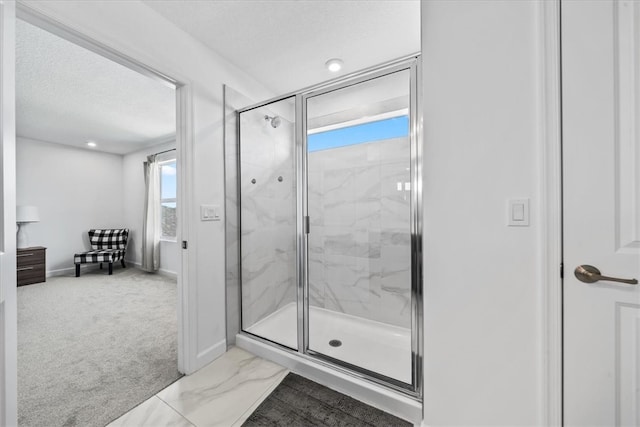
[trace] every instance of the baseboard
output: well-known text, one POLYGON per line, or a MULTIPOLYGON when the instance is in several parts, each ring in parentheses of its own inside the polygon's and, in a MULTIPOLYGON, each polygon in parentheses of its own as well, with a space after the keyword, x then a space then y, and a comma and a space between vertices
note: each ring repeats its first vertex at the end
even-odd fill
POLYGON ((75 270, 74 266, 73 267, 61 269, 46 271, 46 276, 47 278, 59 276, 75 275, 75 270))
MULTIPOLYGON (((61 276, 75 276, 75 266, 67 268, 52 270, 46 272, 46 278, 61 276)), ((81 264, 81 272, 93 269, 99 269, 99 263, 89 263, 85 264, 81 264)), ((177 279, 177 273, 166 270, 161 269, 158 273, 173 279, 177 279)), ((125 260, 126 267, 132 267, 140 269, 142 264, 125 260)))
MULTIPOLYGON (((61 269, 46 271, 46 278, 61 276, 75 276, 75 266, 61 269)), ((81 264, 81 272, 92 269, 98 269, 99 267, 98 263, 92 263, 88 264, 81 264)))
POLYGON ((125 259, 125 264, 133 266, 139 269, 141 269, 141 263, 130 260, 125 259))
MULTIPOLYGON (((177 280, 177 273, 175 272, 160 268, 157 272, 157 273, 175 280, 177 280)), ((142 269, 141 263, 133 261, 127 260, 125 261, 127 264, 135 267, 139 269, 142 269)))
POLYGON ((172 279, 177 280, 177 273, 168 270, 160 269, 157 273, 172 279))
POLYGON ((226 340, 223 339, 217 343, 202 351, 198 353, 196 357, 194 369, 192 373, 202 368, 210 363, 225 353, 227 350, 226 340))

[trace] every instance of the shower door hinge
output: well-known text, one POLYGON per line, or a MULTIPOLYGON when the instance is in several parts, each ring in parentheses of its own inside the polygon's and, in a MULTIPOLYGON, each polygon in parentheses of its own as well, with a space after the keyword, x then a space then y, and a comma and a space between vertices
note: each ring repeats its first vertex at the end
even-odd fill
POLYGON ((187 241, 182 241, 182 249, 187 249, 188 244, 187 241))
POLYGON ((563 279, 564 279, 564 265, 562 262, 560 265, 560 278, 563 279))
POLYGON ((310 232, 310 218, 309 216, 305 216, 304 219, 304 232, 305 234, 309 234, 310 232))

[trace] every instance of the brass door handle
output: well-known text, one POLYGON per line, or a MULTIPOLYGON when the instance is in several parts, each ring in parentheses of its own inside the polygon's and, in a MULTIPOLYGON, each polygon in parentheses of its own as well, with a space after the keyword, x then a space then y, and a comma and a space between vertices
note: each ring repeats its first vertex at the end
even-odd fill
POLYGON ((602 275, 600 271, 596 267, 589 265, 581 265, 575 268, 574 274, 576 278, 581 281, 585 283, 594 283, 600 280, 610 281, 624 283, 634 285, 638 284, 638 280, 634 278, 635 279, 625 279, 610 277, 602 275))

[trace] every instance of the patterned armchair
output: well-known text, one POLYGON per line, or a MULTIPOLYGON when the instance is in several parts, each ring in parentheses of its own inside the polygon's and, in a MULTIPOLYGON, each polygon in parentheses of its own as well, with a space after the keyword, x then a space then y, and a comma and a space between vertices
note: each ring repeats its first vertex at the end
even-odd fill
POLYGON ((109 263, 109 275, 112 275, 113 269, 113 263, 120 260, 123 268, 126 267, 124 262, 129 231, 129 229, 91 229, 88 233, 92 250, 87 252, 76 254, 74 255, 75 271, 76 278, 80 276, 80 265, 87 263, 100 263, 100 269, 104 262, 109 263))

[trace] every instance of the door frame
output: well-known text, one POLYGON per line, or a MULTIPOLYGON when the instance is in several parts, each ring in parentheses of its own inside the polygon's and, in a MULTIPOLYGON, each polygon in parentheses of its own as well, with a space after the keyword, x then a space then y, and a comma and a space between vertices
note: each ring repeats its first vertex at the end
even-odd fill
MULTIPOLYGON (((173 73, 164 73, 108 46, 85 34, 70 27, 22 2, 17 2, 16 19, 21 19, 97 54, 122 65, 171 88, 176 90, 176 150, 179 181, 177 191, 177 209, 178 219, 177 242, 189 241, 189 207, 193 198, 192 190, 193 150, 193 119, 191 86, 183 80, 172 77, 173 73)), ((194 370, 196 353, 192 348, 196 341, 195 332, 191 326, 196 324, 195 311, 189 308, 195 305, 195 299, 190 294, 189 277, 195 277, 195 265, 190 260, 187 250, 182 250, 177 274, 178 318, 178 370, 182 373, 190 373, 194 370)))
POLYGON ((541 424, 551 426, 562 426, 563 418, 563 389, 562 385, 563 371, 563 330, 562 317, 563 303, 562 296, 563 282, 562 197, 562 153, 561 76, 561 23, 560 18, 561 0, 538 1, 538 25, 539 39, 538 58, 540 78, 538 116, 539 114, 540 143, 538 153, 538 165, 540 204, 538 210, 540 224, 538 236, 540 299, 540 370, 541 374, 540 389, 542 400, 540 404, 541 424))
POLYGON ((16 235, 14 231, 16 215, 16 202, 15 191, 16 185, 15 160, 15 2, 10 0, 0 0, 0 174, 2 178, 0 188, 0 222, 0 294, 0 425, 9 426, 17 425, 17 349, 16 254, 16 235))
MULTIPOLYGON (((21 19, 166 85, 176 90, 176 148, 179 182, 177 190, 177 212, 179 216, 177 235, 177 241, 188 241, 191 234, 190 226, 191 206, 194 199, 193 192, 194 137, 193 132, 193 102, 192 87, 188 79, 172 72, 164 73, 108 46, 85 34, 22 2, 0 1, 0 17, 2 21, 2 35, 11 28, 11 37, 1 37, 2 48, 11 47, 11 53, 15 56, 15 20, 21 19)), ((197 369, 197 322, 195 286, 190 286, 190 278, 196 278, 195 256, 189 256, 188 250, 182 249, 177 275, 178 369, 181 373, 190 374, 197 369)), ((0 395, 0 406, 3 410, 0 424, 13 426, 16 422, 17 392, 16 371, 17 329, 8 327, 0 335, 5 345, 4 352, 0 357, 4 370, 0 377, 2 388, 0 395)), ((3 180, 5 187, 4 225, 6 230, 10 224, 15 224, 15 163, 6 166, 3 159, 2 169, 4 174, 12 174, 8 180, 3 180)), ((6 127, 6 121, 2 121, 2 131, 5 136, 10 130, 13 135, 13 144, 2 144, 3 156, 13 153, 15 158, 15 104, 10 108, 3 108, 3 117, 10 114, 14 117, 13 126, 6 127)), ((7 233, 2 250, 8 258, 12 255, 15 263, 15 233, 7 233)), ((12 307, 4 306, 1 315, 8 316, 6 322, 16 324, 16 296, 7 300, 12 307)), ((9 78, 15 75, 15 60, 10 68, 0 67, 0 76, 9 78)), ((3 296, 11 283, 5 280, 3 296)), ((8 261, 2 264, 2 274, 9 265, 8 261)), ((15 279, 11 288, 15 289, 15 279)))

